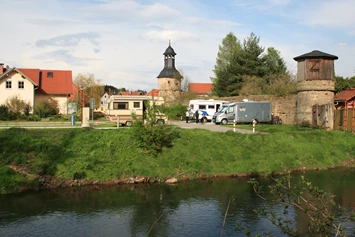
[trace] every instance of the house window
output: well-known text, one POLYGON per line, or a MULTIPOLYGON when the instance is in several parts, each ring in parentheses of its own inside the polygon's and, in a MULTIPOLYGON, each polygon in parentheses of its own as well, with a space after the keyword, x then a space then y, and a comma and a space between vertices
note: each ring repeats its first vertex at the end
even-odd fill
POLYGON ((18 81, 18 88, 20 89, 24 89, 24 81, 18 81))
POLYGON ((134 108, 140 108, 140 102, 134 102, 134 108))
POLYGON ((47 77, 49 78, 53 78, 53 72, 47 72, 47 77))
POLYGON ((6 87, 7 89, 11 89, 12 87, 12 82, 10 81, 6 81, 6 87))
POLYGON ((127 110, 128 108, 128 102, 114 102, 113 105, 113 109, 122 110, 127 110))

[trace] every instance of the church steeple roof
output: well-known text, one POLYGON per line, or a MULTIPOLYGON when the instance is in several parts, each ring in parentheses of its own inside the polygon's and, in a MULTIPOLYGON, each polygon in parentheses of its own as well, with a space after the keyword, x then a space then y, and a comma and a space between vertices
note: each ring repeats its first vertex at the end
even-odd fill
POLYGON ((182 77, 179 72, 175 67, 175 56, 176 54, 174 50, 171 46, 170 39, 169 41, 169 45, 167 49, 165 51, 163 55, 164 55, 164 67, 163 69, 160 73, 157 78, 176 78, 181 79, 182 77))
POLYGON ((171 46, 171 43, 169 39, 169 45, 167 49, 165 51, 163 55, 168 56, 166 55, 171 55, 175 56, 176 54, 174 50, 171 46))

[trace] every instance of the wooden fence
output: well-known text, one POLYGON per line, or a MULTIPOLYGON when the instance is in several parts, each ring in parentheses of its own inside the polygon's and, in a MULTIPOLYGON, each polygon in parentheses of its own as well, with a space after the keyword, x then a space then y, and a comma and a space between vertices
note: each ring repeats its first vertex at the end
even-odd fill
POLYGON ((337 130, 344 130, 355 131, 355 112, 353 108, 349 109, 343 109, 335 110, 334 123, 334 129, 337 130))

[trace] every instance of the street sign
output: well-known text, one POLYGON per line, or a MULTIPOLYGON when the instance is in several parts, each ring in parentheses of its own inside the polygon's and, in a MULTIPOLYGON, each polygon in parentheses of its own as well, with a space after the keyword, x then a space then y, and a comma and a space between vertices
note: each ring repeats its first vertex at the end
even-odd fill
POLYGON ((95 107, 95 98, 91 98, 90 101, 90 109, 93 109, 94 111, 95 107))

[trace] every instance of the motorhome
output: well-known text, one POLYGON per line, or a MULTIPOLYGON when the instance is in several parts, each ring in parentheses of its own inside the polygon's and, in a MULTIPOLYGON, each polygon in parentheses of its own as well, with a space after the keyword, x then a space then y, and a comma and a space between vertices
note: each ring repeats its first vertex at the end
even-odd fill
POLYGON ((190 114, 190 119, 195 119, 194 113, 197 110, 201 111, 200 112, 201 115, 204 110, 207 114, 204 116, 200 118, 204 120, 203 122, 212 121, 212 118, 215 113, 221 108, 223 104, 229 103, 228 101, 224 101, 218 100, 211 99, 207 100, 190 100, 189 103, 189 107, 188 107, 190 114))
POLYGON ((235 119, 237 123, 251 123, 255 120, 260 123, 271 123, 272 116, 271 115, 272 112, 271 107, 271 102, 261 101, 241 101, 239 102, 235 102, 223 105, 221 109, 213 115, 212 121, 216 124, 228 124, 233 123, 235 119))
MULTIPOLYGON (((142 118, 146 110, 145 101, 149 101, 151 104, 154 101, 156 105, 161 105, 164 101, 158 97, 142 96, 132 96, 112 95, 107 101, 107 110, 105 111, 106 119, 110 122, 117 122, 118 118, 121 125, 130 126, 132 125, 133 119, 132 114, 134 113, 137 118, 142 118)), ((166 122, 165 116, 158 114, 157 117, 157 123, 162 123, 166 122)))

